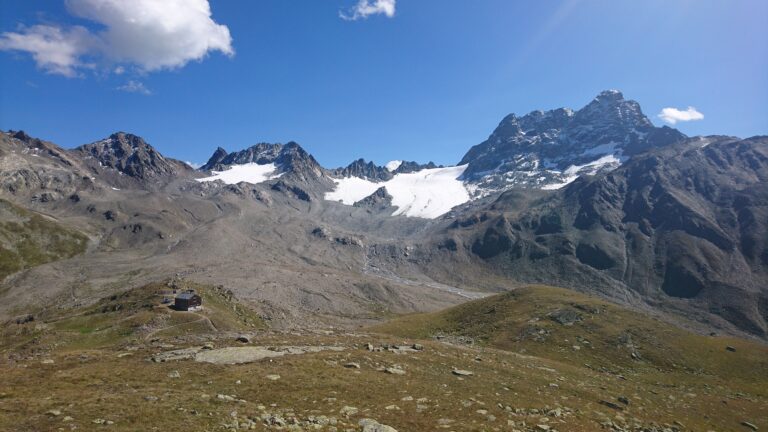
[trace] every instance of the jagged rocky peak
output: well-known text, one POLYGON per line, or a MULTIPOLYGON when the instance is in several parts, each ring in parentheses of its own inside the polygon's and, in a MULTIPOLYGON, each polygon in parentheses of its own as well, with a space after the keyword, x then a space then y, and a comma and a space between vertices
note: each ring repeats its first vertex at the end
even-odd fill
POLYGON ((206 163, 199 169, 204 170, 210 170, 219 164, 225 159, 228 154, 226 150, 221 147, 218 147, 213 154, 206 163))
POLYGON ((417 162, 411 161, 402 161, 396 169, 392 172, 396 174, 417 172, 421 170, 426 169, 442 168, 442 165, 437 165, 431 161, 425 164, 421 164, 417 162))
POLYGON ((374 181, 385 181, 390 179, 393 177, 393 173, 386 167, 377 165, 371 161, 367 162, 365 159, 361 158, 354 161, 344 168, 337 168, 331 173, 339 177, 356 177, 363 178, 374 181))
POLYGON ((122 132, 117 132, 105 139, 78 147, 73 151, 87 161, 97 161, 99 166, 114 169, 123 174, 142 180, 159 177, 176 175, 189 168, 181 162, 165 157, 142 138, 133 134, 122 132))
POLYGON ((463 178, 476 186, 476 195, 483 195, 516 187, 552 189, 561 187, 583 174, 596 174, 614 169, 629 157, 655 147, 663 146, 686 139, 685 135, 674 129, 666 127, 656 128, 644 114, 638 102, 625 99, 622 93, 616 90, 608 90, 600 93, 589 103, 578 111, 562 108, 546 111, 537 110, 521 117, 511 114, 505 117, 486 141, 471 148, 461 160, 460 165, 469 164, 463 178))
POLYGON ((235 165, 241 165, 254 163, 259 165, 274 164, 276 173, 286 173, 300 180, 307 180, 311 178, 318 178, 324 176, 324 171, 317 161, 297 143, 292 141, 285 144, 279 143, 260 143, 243 150, 229 153, 219 146, 207 163, 199 169, 206 171, 224 171, 235 165))
POLYGON ((413 161, 396 161, 396 164, 388 164, 385 166, 380 166, 371 161, 367 162, 366 160, 361 158, 352 162, 348 166, 341 168, 337 168, 331 171, 331 174, 337 177, 357 177, 377 182, 391 180, 395 175, 416 172, 425 169, 430 169, 439 167, 433 162, 429 162, 425 164, 421 164, 413 161))

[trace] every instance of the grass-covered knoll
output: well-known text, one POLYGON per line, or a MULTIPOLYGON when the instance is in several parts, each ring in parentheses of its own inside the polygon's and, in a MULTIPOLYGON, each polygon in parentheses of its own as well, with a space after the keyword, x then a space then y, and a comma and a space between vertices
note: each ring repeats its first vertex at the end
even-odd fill
POLYGON ((616 373, 649 372, 681 372, 692 376, 709 375, 739 381, 748 386, 768 388, 768 347, 758 343, 734 338, 697 335, 661 321, 654 317, 624 308, 593 297, 565 289, 542 286, 529 286, 491 297, 466 303, 440 312, 405 316, 375 327, 375 331, 407 337, 431 338, 443 336, 448 340, 469 341, 490 347, 542 357, 600 370, 612 371, 616 373))
POLYGON ((92 305, 77 309, 46 309, 33 314, 35 326, 6 326, 3 332, 3 343, 0 349, 19 352, 54 339, 59 349, 81 349, 112 348, 144 339, 202 334, 216 332, 235 332, 266 327, 259 315, 233 299, 231 293, 222 288, 185 281, 153 283, 104 298, 92 305), (173 300, 175 291, 180 292, 192 288, 203 297, 203 307, 201 311, 189 312, 176 311, 163 299, 173 300))
POLYGON ((63 226, 38 214, 20 208, 5 200, 0 199, 0 280, 15 272, 49 262, 74 256, 85 251, 88 239, 84 234, 63 226))

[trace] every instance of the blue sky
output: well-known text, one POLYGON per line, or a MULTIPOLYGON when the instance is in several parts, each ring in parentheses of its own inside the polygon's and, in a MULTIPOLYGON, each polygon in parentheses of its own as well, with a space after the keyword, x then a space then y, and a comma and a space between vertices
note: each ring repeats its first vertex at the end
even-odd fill
MULTIPOLYGON (((469 147, 484 140, 506 114, 566 106, 579 109, 601 90, 615 88, 639 102, 657 126, 664 123, 656 116, 664 107, 695 107, 705 118, 674 125, 687 134, 724 134, 746 136, 768 133, 768 4, 763 0, 526 1, 498 0, 370 0, 369 9, 357 9, 365 0, 210 0, 211 17, 194 15, 183 35, 163 40, 163 33, 134 36, 111 30, 109 11, 92 9, 109 0, 3 1, 0 7, 0 81, 0 129, 19 129, 67 147, 95 141, 119 130, 140 134, 167 156, 203 163, 218 145, 232 152, 259 142, 299 142, 325 166, 341 166, 360 156, 382 164, 393 158, 455 164, 469 147), (30 34, 43 32, 59 31, 73 54, 63 60, 58 50, 39 52, 37 64, 29 47, 10 46, 9 37, 22 34, 31 44, 30 34)), ((186 15, 172 11, 166 19, 186 25, 186 15)), ((206 0, 178 0, 204 4, 206 0)))

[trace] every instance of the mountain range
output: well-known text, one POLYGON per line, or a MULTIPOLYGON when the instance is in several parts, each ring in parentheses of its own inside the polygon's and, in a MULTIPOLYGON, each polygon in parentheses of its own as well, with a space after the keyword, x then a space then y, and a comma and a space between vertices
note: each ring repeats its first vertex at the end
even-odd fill
MULTIPOLYGON (((345 167, 325 168, 297 143, 276 144, 262 143, 231 153, 219 146, 200 170, 166 157, 136 134, 118 132, 105 139, 68 150, 18 131, 0 132, 0 197, 61 227, 84 234, 90 241, 84 253, 15 271, 2 282, 0 315, 14 317, 41 299, 59 302, 62 307, 87 304, 122 286, 138 286, 172 274, 223 285, 254 306, 264 318, 278 326, 319 323, 342 325, 376 320, 383 314, 434 310, 527 283, 546 283, 598 295, 672 323, 702 332, 723 332, 768 339, 768 137, 739 138, 723 136, 689 137, 670 127, 654 127, 635 101, 625 99, 619 91, 609 89, 578 110, 565 108, 506 116, 486 140, 470 148, 455 167, 396 160, 381 166, 358 158, 345 167)), ((18 240, 4 238, 3 251, 19 250, 18 240)))

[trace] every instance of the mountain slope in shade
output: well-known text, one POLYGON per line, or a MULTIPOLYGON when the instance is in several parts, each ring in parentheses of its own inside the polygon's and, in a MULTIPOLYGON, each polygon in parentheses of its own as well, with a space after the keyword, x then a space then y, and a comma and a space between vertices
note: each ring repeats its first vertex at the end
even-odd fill
POLYGON ((485 266, 494 273, 523 282, 543 282, 601 294, 623 302, 645 302, 680 313, 693 319, 730 325, 762 337, 768 336, 768 137, 758 137, 742 140, 726 137, 706 137, 693 139, 636 156, 617 170, 594 178, 582 178, 560 191, 520 209, 510 191, 483 207, 468 210, 443 232, 453 245, 450 262, 468 252, 472 262, 485 266))
POLYGON ((563 186, 583 174, 592 175, 612 170, 632 156, 652 148, 664 146, 686 138, 682 133, 668 127, 656 128, 643 113, 638 102, 625 99, 620 91, 610 90, 601 93, 590 103, 578 111, 563 108, 547 111, 534 111, 522 117, 511 114, 505 118, 487 140, 471 148, 459 163, 469 165, 463 177, 468 182, 476 185, 476 194, 485 195, 515 187, 553 189, 563 186))

